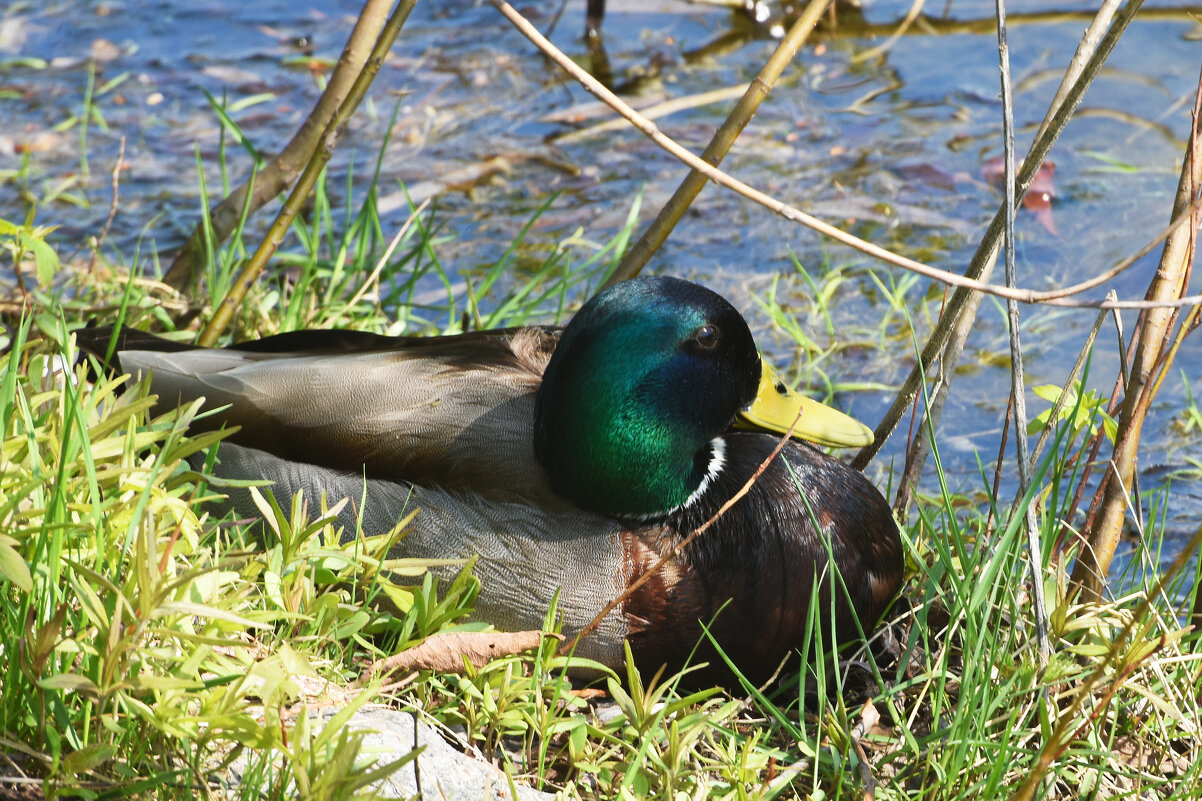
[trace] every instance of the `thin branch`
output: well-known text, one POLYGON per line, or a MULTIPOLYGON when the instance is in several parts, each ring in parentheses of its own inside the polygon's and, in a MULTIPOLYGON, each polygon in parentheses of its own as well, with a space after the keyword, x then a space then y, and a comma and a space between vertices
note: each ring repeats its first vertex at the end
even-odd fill
POLYGON ((119 207, 119 182, 121 169, 123 169, 126 140, 123 135, 119 142, 118 154, 111 173, 111 201, 107 217, 99 235, 92 248, 92 253, 87 271, 89 276, 93 275, 98 255, 107 237, 119 207))
MULTIPOLYGON (((912 401, 916 398, 923 374, 918 368, 929 363, 935 358, 927 355, 935 341, 945 346, 934 366, 924 414, 914 427, 914 438, 907 450, 905 466, 893 507, 896 514, 902 520, 906 519, 908 507, 930 448, 934 427, 939 421, 950 390, 950 383, 969 333, 973 329, 977 310, 986 295, 980 293, 965 293, 958 315, 954 305, 957 295, 953 294, 940 318, 940 325, 945 325, 947 333, 943 340, 938 340, 939 326, 932 334, 913 372, 917 374, 912 401)), ((895 399, 894 404, 878 426, 873 436, 882 438, 881 430, 888 427, 890 432, 896 423, 890 424, 895 409, 899 415, 904 415, 910 404, 898 404, 910 385, 906 384, 895 399)), ((859 451, 850 466, 861 470, 867 463, 866 452, 875 453, 875 448, 869 446, 859 451)), ((985 265, 988 270, 994 269, 992 259, 985 265)), ((991 256, 995 259, 997 255, 996 249, 991 256)))
MULTIPOLYGON (((1064 512, 1061 522, 1061 531, 1072 531, 1066 522, 1074 517, 1090 480, 1095 465, 1099 464, 1098 457, 1102 445, 1106 440, 1104 427, 1099 427, 1082 446, 1078 461, 1083 467, 1070 503, 1064 512), (1089 449, 1087 456, 1084 451, 1087 445, 1089 449)), ((1122 317, 1117 310, 1103 310, 1102 315, 1109 311, 1114 321, 1118 349, 1120 370, 1106 410, 1107 414, 1115 416, 1119 408, 1122 390, 1126 383, 1126 374, 1128 360, 1132 357, 1134 349, 1128 350, 1124 342, 1122 317)), ((1091 502, 1091 507, 1086 519, 1088 528, 1096 510, 1091 502)), ((1056 549, 1060 549, 1065 534, 1061 533, 1057 538, 1056 549)), ((1078 362, 1082 362, 1085 353, 1079 355, 1078 362)), ((1081 538, 1078 532, 1072 532, 1077 538, 1081 538)), ((1047 436, 1041 438, 1041 445, 1047 436)), ((1045 430, 1045 434, 1051 433, 1045 430)))
POLYGON ((329 322, 329 327, 333 327, 338 324, 342 314, 352 309, 365 295, 371 286, 377 284, 379 277, 398 245, 406 236, 420 216, 430 205, 431 199, 427 198, 414 209, 407 220, 394 236, 385 250, 381 255, 371 273, 367 276, 353 295, 345 304, 342 311, 332 317, 329 322))
MULTIPOLYGON (((1161 376, 1171 364, 1174 352, 1170 336, 1180 314, 1174 309, 1156 309, 1142 318, 1138 331, 1138 341, 1125 384, 1112 458, 1091 505, 1088 546, 1080 552, 1072 576, 1074 586, 1085 600, 1099 600, 1107 572, 1118 542, 1126 512, 1125 487, 1135 487, 1140 434, 1161 376)), ((1195 251, 1195 225, 1179 228, 1166 243, 1146 296, 1150 301, 1179 297, 1186 291, 1195 251)), ((1202 130, 1202 75, 1200 71, 1191 123, 1191 133, 1182 165, 1172 213, 1177 216, 1190 209, 1202 180, 1202 130)))
MULTIPOLYGON (((939 374, 950 376, 971 326, 971 320, 963 320, 963 314, 972 317, 982 297, 960 286, 953 292, 939 321, 924 347, 920 357, 874 432, 874 442, 860 450, 851 462, 852 466, 861 469, 872 459, 891 435, 917 396, 923 376, 939 358, 939 374)), ((1109 28, 1061 103, 1049 109, 1047 124, 1042 135, 1036 138, 1023 162, 1015 189, 1015 202, 1020 202, 1039 168, 1079 104, 1086 90, 1142 5, 1142 0, 1131 0, 1109 28)), ((1004 209, 998 208, 966 270, 966 277, 986 280, 996 262, 1002 236, 1004 209)), ((936 424, 943 405, 943 392, 933 393, 930 405, 936 415, 930 419, 936 424)), ((923 447, 925 433, 935 428, 931 425, 919 427, 919 449, 923 447)), ((1061 300, 1058 305, 1101 306, 1113 309, 1113 304, 1081 303, 1072 304, 1061 300)), ((919 469, 922 460, 911 459, 919 469)))
MULTIPOLYGON (((215 242, 224 242, 248 213, 257 210, 284 191, 305 164, 309 162, 318 146, 321 135, 344 101, 356 78, 362 71, 372 43, 376 41, 384 25, 392 0, 367 0, 322 94, 294 136, 272 161, 236 188, 210 211, 211 232, 215 242)), ((205 224, 201 222, 176 254, 164 278, 165 282, 180 291, 188 290, 200 274, 207 249, 205 224)))
MULTIPOLYGON (((1105 30, 1109 26, 1120 3, 1120 0, 1104 0, 1088 26, 1063 77, 1050 106, 1052 108, 1057 108, 1065 101, 1072 86, 1082 75, 1091 54, 1095 51, 1105 30)), ((1045 117, 1034 138, 1039 138, 1046 132, 1049 120, 1045 117)))
MULTIPOLYGON (((1013 108, 1004 0, 996 0, 997 26, 1003 119, 1003 139, 1005 178, 1005 226, 1004 243, 1006 280, 1008 287, 1016 284, 1015 251, 1015 169, 1013 108)), ((1024 371, 1018 303, 1010 298, 1007 304, 1015 435, 1019 478, 1019 491, 1025 495, 1030 480, 1024 371)), ((1048 619, 1043 585, 1042 546, 1035 514, 1034 502, 1026 505, 1025 519, 1031 574, 1033 610, 1040 666, 1045 669, 1052 652, 1048 631, 1048 619)))
MULTIPOLYGON (((703 107, 745 95, 751 84, 741 84, 732 86, 674 98, 646 106, 640 110, 647 119, 654 120, 685 110, 703 107)), ((602 121, 586 127, 551 136, 549 140, 560 146, 585 140, 609 132, 623 129, 629 124, 623 119, 617 118, 602 121)))
POLYGON ((851 64, 860 64, 871 60, 889 51, 902 38, 913 23, 920 15, 925 5, 925 0, 913 0, 910 8, 896 28, 884 42, 869 49, 856 54, 851 60, 851 64))

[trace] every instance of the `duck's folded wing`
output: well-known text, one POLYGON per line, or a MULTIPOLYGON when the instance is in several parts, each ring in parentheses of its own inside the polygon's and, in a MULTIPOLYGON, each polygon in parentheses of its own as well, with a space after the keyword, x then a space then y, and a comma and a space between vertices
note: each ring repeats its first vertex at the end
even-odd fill
POLYGON ((225 349, 155 350, 126 348, 118 353, 122 370, 151 376, 151 386, 163 405, 175 405, 204 397, 207 409, 225 408, 203 421, 205 427, 241 426, 233 441, 291 460, 390 480, 488 489, 522 487, 531 481, 542 486, 542 472, 531 452, 534 396, 555 336, 540 328, 487 336, 449 337, 423 341, 420 346, 358 352, 267 352, 225 349))
MULTIPOLYGON (((388 533, 411 511, 419 510, 404 536, 394 547, 390 556, 424 559, 478 559, 475 572, 483 585, 474 616, 507 630, 538 630, 555 596, 567 636, 574 636, 625 587, 621 525, 609 520, 565 505, 555 509, 532 509, 526 499, 501 493, 486 498, 470 492, 416 486, 359 476, 282 459, 254 449, 223 442, 215 474, 226 478, 270 480, 275 497, 282 502, 302 490, 309 503, 310 518, 314 518, 324 496, 328 508, 344 498, 350 499, 337 518, 345 541, 361 533, 370 536, 388 533)), ((613 666, 621 664, 627 625, 620 609, 608 615, 596 632, 583 641, 577 654, 613 666)), ((228 504, 239 517, 260 518, 260 513, 245 489, 227 488, 228 504)), ((446 566, 435 571, 449 578, 460 568, 446 566)))

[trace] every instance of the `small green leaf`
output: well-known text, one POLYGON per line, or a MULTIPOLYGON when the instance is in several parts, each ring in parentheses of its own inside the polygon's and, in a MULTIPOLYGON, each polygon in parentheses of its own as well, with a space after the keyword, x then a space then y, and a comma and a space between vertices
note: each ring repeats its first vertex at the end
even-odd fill
POLYGON ((15 539, 4 535, 0 535, 0 576, 10 581, 19 589, 24 592, 31 592, 33 588, 32 577, 28 566, 24 559, 14 547, 19 544, 15 539))
POLYGON ((1061 387, 1054 384, 1045 384, 1034 387, 1032 390, 1037 396, 1054 404, 1060 396, 1061 392, 1061 387))
POLYGON ((26 236, 26 245, 30 251, 34 253, 38 279, 40 284, 49 284, 52 280, 55 273, 58 269, 60 262, 57 254, 51 246, 46 243, 44 239, 26 236))
POLYGON ((93 743, 65 756, 62 761, 62 772, 72 775, 76 775, 90 771, 99 765, 111 759, 115 752, 114 746, 103 743, 93 743))
POLYGON ((82 692, 100 694, 95 682, 85 676, 77 674, 65 673, 51 676, 38 681, 38 686, 44 689, 63 690, 74 692, 82 692))

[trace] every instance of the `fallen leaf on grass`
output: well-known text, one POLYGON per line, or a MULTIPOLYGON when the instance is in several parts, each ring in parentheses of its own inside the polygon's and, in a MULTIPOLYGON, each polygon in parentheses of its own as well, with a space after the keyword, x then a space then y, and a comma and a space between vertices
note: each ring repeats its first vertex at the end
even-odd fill
POLYGON ((880 714, 870 699, 864 705, 859 720, 851 732, 852 744, 858 757, 860 778, 864 788, 863 795, 864 801, 875 801, 875 790, 879 783, 872 773, 872 768, 867 755, 860 740, 869 731, 875 728, 880 723, 880 714))
POLYGON ((427 670, 445 673, 463 673, 465 661, 476 668, 482 667, 494 659, 523 652, 538 647, 543 637, 562 639, 561 635, 538 631, 519 632, 454 632, 432 635, 418 645, 386 659, 375 661, 368 670, 368 675, 372 676, 400 671, 427 670))

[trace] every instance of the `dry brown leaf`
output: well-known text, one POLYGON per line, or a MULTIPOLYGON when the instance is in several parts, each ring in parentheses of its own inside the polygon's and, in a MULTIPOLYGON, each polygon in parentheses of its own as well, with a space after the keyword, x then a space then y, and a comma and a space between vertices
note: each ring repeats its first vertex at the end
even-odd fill
POLYGON ((532 649, 539 646, 543 637, 555 637, 562 640, 561 635, 538 631, 519 632, 452 632, 433 635, 418 645, 386 659, 378 660, 370 666, 369 675, 376 675, 398 671, 429 670, 446 673, 463 673, 465 660, 476 668, 482 667, 492 660, 532 649))
POLYGON ((861 712, 860 719, 852 730, 851 735, 853 747, 859 759, 859 771, 862 784, 864 788, 863 795, 864 801, 875 801, 875 789, 879 783, 873 774, 869 758, 859 739, 866 733, 878 725, 880 721, 880 715, 872 701, 868 699, 861 712))
POLYGON ((871 699, 866 701, 861 711, 860 719, 853 729, 852 738, 859 739, 877 727, 880 722, 881 717, 879 712, 876 708, 871 699))
POLYGON ((604 698, 608 696, 608 692, 600 688, 582 688, 569 690, 569 694, 584 701, 589 701, 604 698))
POLYGON ((1110 751, 1116 759, 1140 771, 1155 775, 1172 776, 1184 774, 1189 769, 1189 759, 1170 748, 1158 747, 1129 736, 1120 736, 1115 739, 1110 751))

